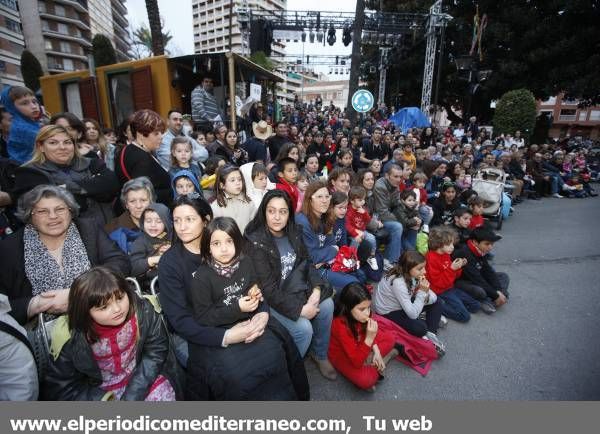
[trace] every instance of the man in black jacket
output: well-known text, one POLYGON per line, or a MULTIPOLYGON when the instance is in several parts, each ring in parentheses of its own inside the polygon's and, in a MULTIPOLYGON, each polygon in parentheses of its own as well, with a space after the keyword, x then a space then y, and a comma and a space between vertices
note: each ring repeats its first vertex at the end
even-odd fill
POLYGON ((495 242, 502 238, 488 229, 481 227, 473 230, 470 235, 465 245, 455 251, 452 255, 453 259, 460 258, 467 258, 467 264, 462 270, 462 274, 460 279, 456 281, 456 286, 468 293, 478 300, 482 301, 482 310, 487 313, 493 313, 497 307, 504 305, 508 299, 509 276, 505 273, 501 272, 496 272, 489 264, 486 256, 492 249, 495 242), (484 303, 488 309, 483 308, 484 303))

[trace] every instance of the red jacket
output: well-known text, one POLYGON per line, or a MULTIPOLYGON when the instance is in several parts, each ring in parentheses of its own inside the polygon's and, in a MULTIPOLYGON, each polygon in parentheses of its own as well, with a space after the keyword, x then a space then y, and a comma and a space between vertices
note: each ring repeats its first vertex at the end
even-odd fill
POLYGON ((418 190, 419 192, 419 204, 422 205, 427 205, 428 195, 426 189, 422 188, 418 189, 415 187, 413 187, 413 190, 418 190))
POLYGON ((473 215, 470 223, 468 227, 470 230, 480 227, 484 225, 484 219, 482 215, 478 215, 478 216, 473 215))
POLYGON ((365 231, 367 226, 371 220, 371 216, 363 206, 364 212, 360 213, 351 205, 349 205, 347 211, 345 222, 346 229, 349 235, 353 238, 357 236, 356 230, 365 231))
POLYGON ((294 210, 297 209, 299 193, 297 186, 289 183, 283 178, 279 177, 279 182, 276 183, 276 189, 284 191, 288 194, 291 200, 292 206, 294 210))
POLYGON ((455 281, 459 278, 462 273, 462 269, 454 270, 451 267, 452 260, 450 254, 440 254, 430 250, 426 255, 426 274, 432 290, 439 295, 450 289, 454 286, 455 281))
MULTIPOLYGON (((355 368, 359 368, 363 366, 372 349, 365 344, 365 334, 359 332, 359 337, 357 341, 354 337, 348 325, 345 318, 341 316, 333 317, 331 328, 331 334, 328 355, 329 359, 334 366, 342 364, 349 364, 355 368)), ((382 345, 387 348, 393 346, 394 339, 389 333, 379 330, 374 340, 373 344, 377 344, 380 349, 382 349, 382 345), (389 344, 391 340, 392 345, 389 344)))

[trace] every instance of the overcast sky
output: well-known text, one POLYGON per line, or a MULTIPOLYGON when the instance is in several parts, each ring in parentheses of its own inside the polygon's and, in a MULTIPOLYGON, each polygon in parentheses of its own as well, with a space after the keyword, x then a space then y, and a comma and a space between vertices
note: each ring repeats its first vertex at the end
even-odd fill
MULTIPOLYGON (((191 0, 158 0, 161 15, 164 20, 165 28, 171 32, 173 39, 168 47, 173 56, 194 53, 192 14, 191 0)), ((354 12, 356 4, 355 0, 329 0, 325 2, 321 0, 287 0, 288 10, 335 11, 347 11, 354 12)), ((304 44, 304 56, 312 54, 331 54, 340 55, 351 54, 351 45, 345 47, 341 41, 341 30, 337 30, 337 43, 333 46, 308 42, 304 44)), ((133 28, 137 28, 143 23, 148 24, 146 9, 144 0, 127 0, 126 5, 129 11, 128 19, 133 28)), ((287 44, 286 51, 290 54, 302 54, 302 43, 292 43, 287 44)), ((318 70, 325 73, 329 72, 329 67, 319 67, 318 70)), ((331 79, 340 78, 349 78, 346 76, 331 75, 331 79)))

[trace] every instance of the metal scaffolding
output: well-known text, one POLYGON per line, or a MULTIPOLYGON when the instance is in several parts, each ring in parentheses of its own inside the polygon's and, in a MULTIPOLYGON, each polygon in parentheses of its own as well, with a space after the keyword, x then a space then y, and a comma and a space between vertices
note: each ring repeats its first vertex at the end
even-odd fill
POLYGON ((435 60, 437 37, 436 32, 439 16, 441 13, 442 0, 437 0, 430 9, 429 18, 427 25, 427 43, 423 78, 423 82, 421 104, 421 111, 427 114, 431 101, 431 96, 434 70, 435 66, 435 60))

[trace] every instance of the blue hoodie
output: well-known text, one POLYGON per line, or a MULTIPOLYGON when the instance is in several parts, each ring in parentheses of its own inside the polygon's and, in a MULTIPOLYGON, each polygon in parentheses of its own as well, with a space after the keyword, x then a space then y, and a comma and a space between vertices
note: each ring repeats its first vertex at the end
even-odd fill
POLYGON ((181 177, 187 177, 194 185, 197 193, 203 197, 203 190, 197 178, 191 170, 183 169, 176 172, 172 175, 172 187, 174 198, 177 198, 178 196, 175 186, 176 180, 181 177))
POLYGON ((6 86, 2 92, 0 100, 6 110, 13 116, 7 144, 7 151, 10 158, 24 164, 31 159, 35 143, 35 139, 40 129, 40 124, 22 115, 18 110, 9 96, 12 86, 6 86))

